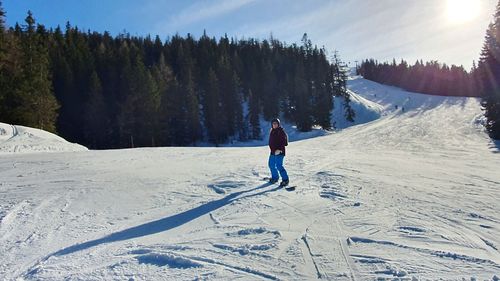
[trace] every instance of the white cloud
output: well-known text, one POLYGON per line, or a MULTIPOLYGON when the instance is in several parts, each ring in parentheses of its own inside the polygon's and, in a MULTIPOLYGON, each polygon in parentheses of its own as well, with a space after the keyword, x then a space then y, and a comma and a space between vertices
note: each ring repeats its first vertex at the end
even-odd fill
POLYGON ((207 1, 197 2, 181 11, 176 15, 170 18, 167 23, 159 24, 170 29, 177 30, 183 27, 191 24, 218 17, 228 13, 239 9, 258 0, 229 0, 217 1, 211 0, 213 1, 207 1))

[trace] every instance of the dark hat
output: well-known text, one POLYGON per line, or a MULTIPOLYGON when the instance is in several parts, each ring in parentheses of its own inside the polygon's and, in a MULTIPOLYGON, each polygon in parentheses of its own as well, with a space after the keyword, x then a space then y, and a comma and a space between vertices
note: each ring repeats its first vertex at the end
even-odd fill
POLYGON ((280 120, 278 118, 274 118, 273 120, 272 118, 271 124, 275 122, 277 122, 279 126, 280 124, 280 120))

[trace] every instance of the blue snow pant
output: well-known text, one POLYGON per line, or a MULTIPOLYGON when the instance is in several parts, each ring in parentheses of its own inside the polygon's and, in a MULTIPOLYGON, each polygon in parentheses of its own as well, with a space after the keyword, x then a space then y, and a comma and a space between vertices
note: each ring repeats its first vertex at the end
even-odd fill
POLYGON ((283 168, 284 155, 272 155, 272 153, 269 157, 269 161, 268 163, 271 173, 272 180, 273 179, 278 180, 280 174, 282 179, 283 180, 287 180, 289 179, 286 171, 284 167, 283 168), (278 174, 279 171, 279 175, 278 174))

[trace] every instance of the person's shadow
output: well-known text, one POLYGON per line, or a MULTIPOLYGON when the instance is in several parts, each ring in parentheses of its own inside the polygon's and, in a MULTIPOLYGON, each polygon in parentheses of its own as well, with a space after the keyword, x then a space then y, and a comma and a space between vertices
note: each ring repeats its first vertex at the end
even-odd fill
POLYGON ((62 249, 46 257, 45 261, 51 256, 58 256, 65 255, 91 248, 103 244, 132 239, 135 238, 154 234, 172 229, 185 224, 193 220, 231 203, 235 201, 261 195, 270 192, 278 190, 280 187, 269 189, 243 196, 239 196, 268 186, 270 185, 267 183, 257 187, 247 190, 232 193, 221 199, 208 202, 187 211, 154 221, 143 224, 110 234, 101 238, 70 246, 62 249))
POLYGON ((492 144, 491 147, 493 151, 493 153, 500 153, 500 140, 492 140, 492 144))

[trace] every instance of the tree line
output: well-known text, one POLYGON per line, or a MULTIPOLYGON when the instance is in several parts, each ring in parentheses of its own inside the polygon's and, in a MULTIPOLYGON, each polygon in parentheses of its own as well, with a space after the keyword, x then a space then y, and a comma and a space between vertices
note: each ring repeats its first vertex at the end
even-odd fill
MULTIPOLYGON (((461 66, 441 64, 437 61, 424 62, 418 59, 413 66, 403 59, 398 63, 394 58, 391 63, 387 62, 381 63, 373 59, 363 60, 357 72, 367 79, 385 84, 399 87, 409 91, 423 93, 432 95, 453 96, 480 96, 475 81, 470 74, 461 66)), ((472 69, 477 69, 474 65, 472 69)))
POLYGON ((29 126, 55 132, 66 139, 93 148, 118 148, 144 146, 185 146, 203 142, 218 144, 234 140, 262 139, 261 117, 268 121, 279 115, 294 123, 300 131, 309 131, 316 125, 328 130, 334 128, 331 119, 334 96, 344 97, 345 117, 352 121, 354 117, 346 87, 346 77, 341 60, 335 55, 333 60, 328 59, 326 50, 313 45, 305 33, 301 45, 288 45, 273 38, 261 41, 254 39, 239 40, 225 36, 217 40, 204 34, 198 40, 189 34, 185 37, 175 35, 163 41, 158 37, 121 35, 113 36, 108 33, 85 32, 69 24, 64 28, 47 29, 44 25, 36 23, 32 13, 28 12, 25 23, 6 29, 5 14, 0 5, 0 121, 29 126))

